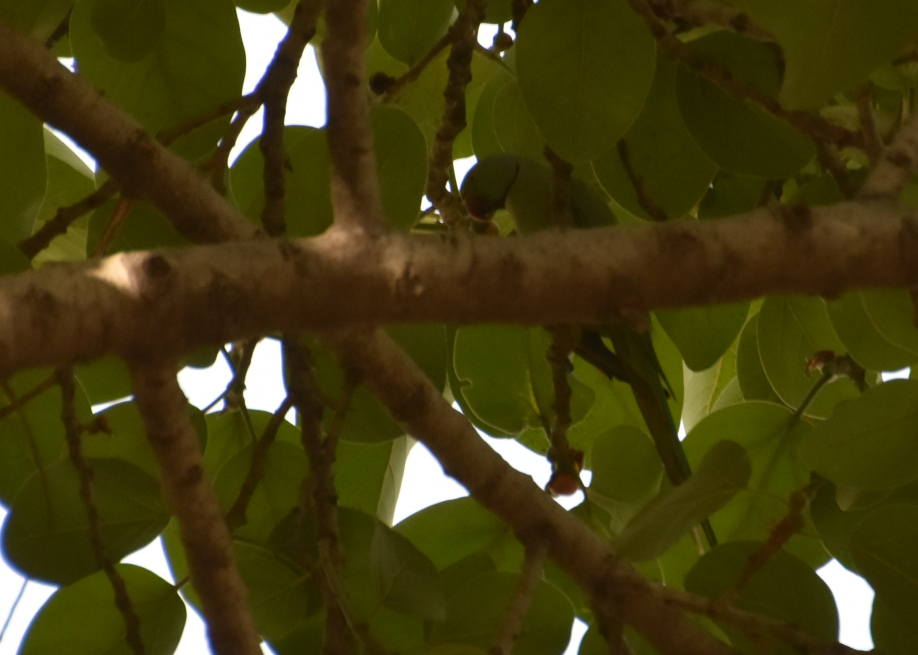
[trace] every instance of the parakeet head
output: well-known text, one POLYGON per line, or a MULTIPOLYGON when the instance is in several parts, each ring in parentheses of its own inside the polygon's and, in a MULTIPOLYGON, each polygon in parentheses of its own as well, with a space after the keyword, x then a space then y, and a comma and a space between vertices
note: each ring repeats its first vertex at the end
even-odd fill
POLYGON ((520 169, 519 155, 510 153, 489 156, 482 160, 468 172, 462 183, 460 190, 466 209, 472 218, 483 221, 488 221, 496 211, 504 207, 509 193, 516 179, 520 169))

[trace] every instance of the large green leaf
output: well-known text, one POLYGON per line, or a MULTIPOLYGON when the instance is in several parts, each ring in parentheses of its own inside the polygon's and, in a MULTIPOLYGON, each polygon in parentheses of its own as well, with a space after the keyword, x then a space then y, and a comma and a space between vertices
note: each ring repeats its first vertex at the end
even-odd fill
POLYGON ((691 477, 681 485, 665 489, 632 518, 612 543, 613 549, 626 558, 638 561, 652 560, 660 556, 696 525, 727 503, 737 492, 746 487, 751 474, 751 464, 744 448, 734 441, 719 441, 709 449, 691 477))
POLYGON ((127 62, 136 62, 148 56, 156 47, 164 35, 166 24, 166 11, 164 0, 95 0, 91 13, 91 25, 94 32, 101 42, 106 53, 115 59, 127 62))
MULTIPOLYGON (((514 434, 551 425, 554 415, 553 405, 554 393, 551 368, 546 359, 551 342, 547 332, 538 327, 531 329, 513 326, 469 326, 457 330, 454 351, 455 372, 462 383, 461 394, 479 419, 503 432, 514 434)), ((572 375, 567 378, 572 389, 571 412, 573 424, 582 420, 593 403, 594 392, 572 375)))
MULTIPOLYGON (((22 407, 10 412, 0 420, 0 502, 9 506, 27 479, 53 462, 58 461, 66 450, 64 429, 61 419, 61 395, 56 387, 50 387, 33 398, 22 407)), ((36 369, 17 374, 0 385, 2 403, 5 407, 46 383, 53 372, 47 369, 36 369)), ((84 395, 78 391, 76 398, 78 416, 84 421, 91 413, 84 395)))
POLYGON ((893 380, 870 389, 857 399, 840 403, 829 418, 818 425, 801 443, 800 455, 817 473, 839 485, 872 490, 892 489, 918 479, 918 440, 914 437, 918 431, 918 380, 893 380))
POLYGON ((124 361, 114 356, 109 356, 96 360, 89 364, 75 367, 75 375, 92 403, 97 404, 119 400, 131 395, 133 391, 129 371, 124 361))
POLYGON ((913 557, 918 539, 918 505, 903 504, 881 507, 861 522, 851 535, 850 549, 859 573, 873 586, 879 600, 901 621, 913 622, 918 606, 918 561, 913 557))
MULTIPOLYGON (((53 653, 67 653, 72 655, 127 654, 133 652, 127 642, 124 616, 115 604, 111 583, 103 572, 97 572, 55 592, 38 613, 25 636, 19 652, 23 655, 47 655, 53 653)), ((146 655, 170 655, 175 651, 183 632, 186 617, 186 609, 174 586, 146 569, 132 565, 118 564, 116 570, 123 580, 134 612, 139 621, 141 638, 146 655)))
POLYGON ((406 538, 378 521, 373 534, 370 550, 373 580, 382 602, 389 608, 402 614, 428 620, 441 621, 446 617, 446 599, 443 586, 435 565, 406 538))
MULTIPOLYGON (((791 422, 791 412, 782 406, 761 402, 747 402, 719 410, 701 421, 686 437, 683 446, 689 461, 695 466, 706 452, 721 440, 731 439, 744 447, 752 466, 748 489, 739 493, 736 498, 711 517, 711 523, 718 538, 724 541, 743 539, 765 540, 773 526, 787 514, 791 495, 809 483, 810 469, 798 458, 796 450, 801 439, 811 428, 803 421, 791 422)), ((790 542, 791 551, 809 561, 813 554, 807 549, 813 541, 795 537, 790 542)), ((825 560, 825 554, 820 545, 814 545, 825 560)))
POLYGON ((871 616, 871 629, 872 637, 876 650, 887 655, 912 655, 914 644, 918 643, 918 629, 911 616, 906 619, 899 618, 889 607, 889 605, 875 596, 871 616))
POLYGON ((897 347, 918 355, 918 329, 915 325, 914 318, 914 304, 908 291, 899 289, 884 289, 878 290, 861 291, 861 296, 864 308, 874 328, 888 341, 897 347))
POLYGON ((401 110, 387 107, 378 107, 370 114, 374 138, 374 149, 381 200, 385 216, 390 225, 406 230, 413 226, 418 217, 421 200, 424 194, 427 174, 427 153, 424 137, 414 121, 401 110))
POLYGON ((749 312, 749 302, 707 306, 676 310, 657 311, 656 315, 664 329, 679 349, 688 368, 693 371, 702 371, 711 367, 721 358, 739 334, 744 325, 749 312))
POLYGON ((3 201, 0 205, 0 237, 14 243, 31 235, 34 222, 46 192, 47 174, 42 122, 22 105, 4 92, 0 90, 0 197, 3 201))
MULTIPOLYGON (((512 74, 508 71, 499 68, 482 88, 474 113, 469 113, 473 118, 471 125, 471 142, 474 155, 480 160, 490 155, 499 153, 504 151, 496 134, 494 109, 498 95, 506 85, 512 83, 519 88, 512 74)), ((527 110, 527 118, 531 121, 532 119, 527 110)))
POLYGON ((501 151, 519 153, 537 159, 543 158, 544 147, 542 137, 528 109, 517 81, 509 76, 500 77, 507 80, 496 93, 491 108, 491 125, 501 151))
POLYGON ((433 505, 407 518, 396 526, 396 531, 407 538, 439 568, 446 567, 473 553, 480 552, 488 554, 500 570, 518 570, 523 558, 523 549, 508 526, 469 497, 465 497, 433 505))
POLYGON ((378 37, 381 44, 392 57, 409 65, 413 64, 425 54, 447 30, 454 8, 453 0, 379 0, 379 14, 378 37))
MULTIPOLYGON (((245 56, 237 19, 233 5, 223 0, 161 0, 165 18, 164 27, 154 46, 144 55, 150 45, 148 36, 143 49, 132 42, 118 42, 117 17, 110 12, 120 10, 121 4, 110 0, 86 0, 75 4, 70 26, 70 40, 82 77, 103 89, 106 95, 132 114, 152 133, 177 125, 240 95, 245 71, 245 56), (119 56, 124 56, 123 48, 133 57, 141 55, 135 62, 114 58, 105 48, 114 41, 100 40, 95 28, 103 23, 107 25, 105 33, 119 43, 119 56), (102 8, 95 8, 100 2, 105 3, 102 8)), ((215 146, 229 120, 228 116, 198 130, 177 142, 176 147, 185 155, 196 160, 215 146)), ((140 30, 149 30, 146 20, 132 23, 140 30)))
POLYGON ((764 370, 759 352, 758 341, 758 328, 759 314, 757 313, 749 319, 741 334, 737 348, 736 370, 738 383, 743 396, 747 400, 761 400, 779 404, 783 404, 780 398, 774 390, 764 370))
MULTIPOLYGON (((797 296, 768 297, 758 315, 757 336, 759 353, 764 370, 773 388, 783 402, 792 407, 798 407, 820 378, 818 373, 807 377, 807 364, 809 359, 821 351, 844 352, 844 347, 833 330, 823 299, 797 296)), ((841 379, 825 385, 806 411, 807 415, 823 418, 829 414, 833 406, 841 400, 858 396, 857 386, 849 379, 841 379)))
POLYGON ((528 107, 546 142, 562 157, 571 161, 590 160, 610 150, 637 118, 647 98, 653 80, 656 55, 655 42, 643 23, 625 0, 544 0, 529 10, 520 28, 515 48, 520 87, 528 107))
POLYGON ((732 347, 711 367, 703 371, 695 372, 686 367, 684 376, 685 396, 683 405, 682 420, 686 431, 691 431, 698 422, 712 413, 722 405, 733 404, 732 400, 743 401, 744 397, 736 376, 737 362, 736 347, 732 347), (732 390, 735 398, 727 394, 732 390))
POLYGON ((811 109, 838 92, 847 91, 865 80, 874 69, 891 60, 918 37, 918 4, 894 0, 882 0, 866 3, 856 0, 810 0, 803 2, 792 0, 748 0, 745 7, 754 20, 773 33, 780 43, 786 65, 779 99, 784 106, 793 109, 811 109))
POLYGON ((620 425, 602 434, 593 442, 591 454, 591 468, 593 472, 590 488, 590 498, 595 502, 601 502, 597 496, 606 497, 618 502, 638 504, 648 500, 658 489, 662 479, 663 467, 652 439, 642 431, 630 425, 620 425))
MULTIPOLYGON (((431 636, 432 643, 440 642, 466 644, 485 649, 493 645, 518 582, 518 574, 496 572, 477 576, 450 598, 447 609, 447 617, 444 622, 435 624, 431 636)), ((550 584, 540 581, 537 585, 518 635, 514 643, 514 652, 523 655, 560 655, 567 645, 574 616, 570 603, 564 595, 550 584)))
MULTIPOLYGON (((149 250, 154 248, 183 246, 189 243, 176 229, 174 225, 154 206, 145 202, 137 202, 131 205, 112 245, 108 250, 108 254, 122 251, 149 250)), ((119 211, 120 199, 112 198, 93 212, 88 221, 86 244, 86 256, 93 256, 100 240, 112 219, 119 211)))
POLYGON ((857 290, 845 294, 836 300, 827 301, 827 307, 833 328, 849 354, 862 366, 867 369, 881 371, 897 370, 910 365, 918 359, 918 355, 889 342, 880 332, 874 324, 865 308, 863 294, 857 290))
POLYGON ((339 506, 350 507, 375 516, 388 525, 392 522, 408 455, 414 442, 410 437, 404 436, 387 442, 371 444, 344 442, 339 443, 336 454, 335 480, 339 506))
MULTIPOLYGON (((17 495, 3 528, 3 550, 10 563, 27 576, 57 584, 68 584, 99 569, 99 564, 90 539, 90 530, 85 506, 80 497, 80 482, 76 471, 69 461, 60 461, 33 475, 17 495)), ((87 460, 93 475, 93 497, 99 516, 99 524, 107 556, 114 562, 149 543, 165 528, 169 515, 156 480, 137 467, 117 459, 87 460)))
MULTIPOLYGON (((680 218, 689 212, 704 196, 717 170, 716 166, 695 142, 685 125, 680 114, 675 89, 676 64, 668 58, 658 57, 653 86, 641 113, 623 138, 632 172, 639 177, 643 189, 657 207, 669 218, 680 218)), ((651 218, 642 206, 631 178, 616 147, 593 161, 593 169, 606 192, 620 205, 634 215, 644 218, 651 218)))
POLYGON ((154 454, 146 436, 145 426, 135 402, 123 402, 107 408, 95 417, 102 429, 89 434, 84 434, 82 438, 82 448, 85 457, 97 459, 119 459, 134 465, 154 478, 158 478, 158 468, 154 454))
MULTIPOLYGON (((774 117, 749 101, 731 97, 712 82, 684 67, 680 67, 676 76, 676 89, 682 118, 697 143, 713 161, 723 169, 738 174, 772 179, 786 177, 803 167, 816 154, 812 142, 788 124, 774 117)), ((701 55, 727 67, 736 79, 756 86, 761 92, 775 94, 780 81, 780 71, 775 51, 766 45, 727 31, 722 31, 692 42, 693 49, 701 55)))
MULTIPOLYGON (((809 566, 786 552, 778 552, 776 556, 760 567, 734 603, 737 608, 763 615, 795 626, 815 638, 828 643, 836 642, 838 632, 838 616, 831 590, 809 566)), ((714 600, 732 588, 749 562, 763 544, 756 542, 737 542, 720 546, 702 557, 686 577, 686 590, 714 600)), ((753 644, 745 634, 724 622, 721 626, 739 652, 751 654, 761 652, 757 646, 763 646, 776 655, 790 655, 799 651, 772 637, 763 637, 762 641, 753 644)))
POLYGON ((32 38, 43 43, 55 30, 66 17, 73 4, 73 0, 0 0, 0 18, 21 31, 28 33, 32 38))

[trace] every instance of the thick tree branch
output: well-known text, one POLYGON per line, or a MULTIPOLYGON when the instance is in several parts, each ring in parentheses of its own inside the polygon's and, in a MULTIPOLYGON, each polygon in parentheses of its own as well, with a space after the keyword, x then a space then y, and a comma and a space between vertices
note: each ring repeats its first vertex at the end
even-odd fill
POLYGON ((513 469, 481 439, 466 418, 454 410, 408 356, 381 331, 336 335, 333 342, 343 364, 360 372, 365 382, 407 432, 423 441, 444 467, 445 472, 465 486, 476 500, 503 520, 526 542, 537 540, 546 545, 548 555, 589 593, 595 602, 633 626, 662 653, 725 655, 733 651, 659 601, 652 586, 623 561, 617 558, 603 540, 557 504, 525 475, 513 469))
POLYGON ((0 372, 7 374, 27 367, 89 360, 112 352, 128 358, 164 352, 175 354, 277 331, 329 330, 345 326, 403 322, 603 323, 616 320, 624 312, 692 306, 754 298, 769 293, 796 293, 832 296, 857 287, 908 287, 918 284, 918 215, 890 204, 849 202, 827 207, 759 209, 737 218, 565 231, 550 230, 514 239, 389 234, 374 240, 354 239, 336 229, 316 238, 285 241, 262 240, 142 253, 123 253, 97 262, 47 265, 38 270, 0 279, 0 372))
POLYGON ((214 242, 225 240, 228 234, 242 239, 255 236, 258 228, 234 212, 229 212, 225 200, 204 184, 191 164, 161 146, 143 127, 97 89, 79 78, 59 63, 51 52, 0 20, 0 86, 44 121, 65 132, 92 155, 130 197, 149 200, 169 216, 178 230, 195 242, 214 242))
POLYGON ((200 594, 211 647, 217 655, 261 655, 260 640, 251 617, 246 590, 235 565, 230 534, 215 494, 205 478, 198 438, 187 410, 187 402, 177 382, 174 361, 132 364, 131 370, 136 402, 144 422, 148 439, 156 456, 165 498, 176 518, 187 557, 192 582, 200 594))
POLYGON ((364 57, 366 38, 367 0, 327 0, 326 24, 327 32, 322 48, 327 94, 327 132, 330 156, 333 164, 332 197, 336 225, 345 229, 357 229, 373 234, 385 232, 386 228, 378 188, 365 82, 364 57))

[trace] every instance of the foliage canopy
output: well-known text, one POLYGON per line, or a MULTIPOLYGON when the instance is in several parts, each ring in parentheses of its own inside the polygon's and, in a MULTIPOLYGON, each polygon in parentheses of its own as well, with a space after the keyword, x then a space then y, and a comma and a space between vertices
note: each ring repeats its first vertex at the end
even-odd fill
MULTIPOLYGON (((314 266, 302 278, 325 293, 329 332, 297 334, 281 323, 251 334, 241 287, 258 284, 253 267, 218 285, 222 344, 212 336, 128 349, 113 325, 73 325, 77 345, 43 367, 0 366, 0 502, 10 512, 1 533, 3 554, 24 576, 61 586, 33 621, 21 653, 173 653, 185 624, 181 594, 204 612, 216 653, 253 653, 247 624, 280 655, 320 651, 453 655, 562 653, 575 615, 591 626, 579 652, 690 653, 829 652, 838 637, 838 611, 815 570, 834 557, 874 587, 873 640, 887 654, 911 653, 918 642, 918 381, 879 376, 918 364, 914 297, 901 285, 840 284, 830 296, 723 291, 736 263, 714 258, 715 229, 741 220, 784 221, 791 248, 854 211, 868 212, 861 242, 871 240, 869 213, 892 204, 907 234, 916 219, 918 4, 905 0, 489 0, 300 0, 236 0, 242 10, 278 14, 291 29, 257 91, 241 96, 246 63, 235 6, 227 0, 0 0, 0 55, 72 57, 78 74, 67 82, 117 105, 105 148, 79 130, 101 120, 95 104, 74 105, 63 113, 101 168, 92 172, 48 127, 57 83, 32 96, 13 69, 0 67, 0 302, 44 303, 44 323, 4 316, 40 345, 57 317, 57 301, 41 300, 42 271, 69 270, 74 280, 115 281, 122 261, 141 310, 158 302, 145 285, 178 269, 199 234, 161 198, 181 196, 176 180, 217 189, 216 206, 238 226, 221 240, 261 231, 281 241, 284 256, 339 230, 382 270, 403 265, 373 247, 378 235, 398 234, 419 245, 439 239, 505 240, 508 257, 537 241, 516 235, 505 211, 486 224, 470 221, 458 196, 453 160, 514 152, 552 164, 552 202, 561 223, 573 174, 613 208, 621 240, 695 224, 707 243, 685 238, 654 261, 638 253, 628 267, 662 271, 696 257, 709 296, 655 305, 640 293, 613 301, 618 320, 650 335, 694 476, 675 488, 667 480, 645 416, 628 383, 603 373, 574 353, 581 328, 552 321, 465 318, 386 325, 384 330, 418 367, 386 374, 341 336, 351 292, 314 266), (455 401, 475 428, 549 456, 557 475, 592 470, 585 501, 561 519, 542 491, 463 448, 461 432, 421 391, 398 398, 408 375, 444 403, 455 401), (424 440, 473 497, 438 504, 391 526, 411 437, 424 440), (162 367, 205 366, 225 356, 236 373, 219 412, 168 404, 169 382, 151 382, 162 367), (329 93, 329 128, 282 125, 292 74, 309 39, 321 55, 329 93), (242 394, 253 348, 261 336, 282 339, 288 397, 275 414, 246 409, 242 394), (177 586, 119 560, 162 534, 177 586), (227 167, 239 128, 265 104, 264 134, 227 167), (152 172, 139 182, 117 153, 137 152, 152 172), (491 48, 476 45, 480 21, 501 25, 491 48), (146 260, 142 273, 118 253, 169 249, 146 260), (703 544, 697 525, 708 518, 720 545, 703 544), (596 551, 609 570, 585 571, 586 555, 596 551), (163 145, 144 142, 128 115, 163 145), (672 621, 672 606, 701 619, 672 621), (196 169, 174 163, 163 146, 196 169), (295 406, 298 426, 282 419, 295 406)), ((488 292, 515 308, 527 260, 515 259, 488 292)), ((827 264, 816 255, 785 277, 805 280, 827 264)), ((93 315, 106 298, 74 292, 73 301, 93 315)), ((605 275, 606 262, 583 256, 583 279, 605 275)), ((750 251, 776 247, 749 222, 750 251)), ((424 293, 409 264, 397 282, 424 293)), ((904 236, 897 251, 906 262, 916 249, 904 236)), ((457 287, 476 272, 453 267, 457 287)))

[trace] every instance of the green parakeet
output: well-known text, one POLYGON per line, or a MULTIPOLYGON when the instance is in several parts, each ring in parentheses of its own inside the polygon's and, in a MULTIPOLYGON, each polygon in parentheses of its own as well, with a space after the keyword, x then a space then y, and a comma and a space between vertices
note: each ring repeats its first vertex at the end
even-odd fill
MULTIPOLYGON (((669 479, 675 485, 681 484, 692 474, 678 437, 677 427, 667 403, 667 383, 648 332, 640 332, 625 320, 613 325, 583 327, 576 353, 611 378, 619 379, 629 384, 652 437, 669 479), (606 337, 612 342, 614 353, 610 352, 601 338, 606 337)), ((488 220, 500 208, 508 211, 518 232, 524 234, 551 227, 554 223, 551 205, 552 171, 547 165, 521 155, 505 153, 486 157, 469 171, 461 186, 461 196, 470 215, 478 220, 488 220)), ((577 178, 571 178, 570 203, 575 226, 581 228, 608 226, 616 222, 615 216, 605 201, 585 183, 577 178)), ((714 533, 706 520, 702 526, 711 546, 716 544, 714 533)))

